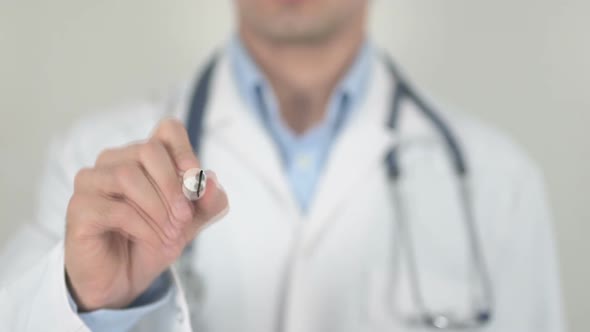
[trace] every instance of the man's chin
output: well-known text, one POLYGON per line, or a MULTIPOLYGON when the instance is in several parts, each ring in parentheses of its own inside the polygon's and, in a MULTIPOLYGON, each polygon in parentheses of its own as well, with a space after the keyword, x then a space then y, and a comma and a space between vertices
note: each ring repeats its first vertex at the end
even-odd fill
POLYGON ((261 33, 273 43, 282 44, 313 44, 325 42, 331 38, 337 30, 337 27, 325 26, 321 26, 318 24, 302 24, 302 22, 288 22, 283 21, 273 27, 260 27, 259 33, 261 33))

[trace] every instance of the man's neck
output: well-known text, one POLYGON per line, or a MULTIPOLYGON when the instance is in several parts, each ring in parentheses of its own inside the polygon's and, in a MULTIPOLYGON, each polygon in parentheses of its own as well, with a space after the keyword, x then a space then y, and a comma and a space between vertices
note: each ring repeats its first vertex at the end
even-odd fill
POLYGON ((364 30, 354 25, 364 26, 364 22, 351 22, 351 28, 335 36, 331 39, 320 42, 305 44, 287 44, 273 43, 260 38, 243 27, 240 30, 240 37, 257 64, 268 78, 277 97, 282 118, 295 133, 301 134, 323 120, 331 94, 339 80, 343 77, 355 58, 363 43, 365 36, 364 30))

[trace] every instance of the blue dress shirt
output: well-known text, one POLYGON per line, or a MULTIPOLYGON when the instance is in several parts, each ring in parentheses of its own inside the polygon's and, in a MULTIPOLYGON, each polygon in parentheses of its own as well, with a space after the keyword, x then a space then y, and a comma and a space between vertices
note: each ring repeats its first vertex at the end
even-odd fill
MULTIPOLYGON (((262 122, 275 143, 282 160, 284 171, 295 197, 300 205, 302 213, 306 213, 312 202, 317 183, 320 178, 332 144, 349 116, 365 97, 370 74, 370 67, 373 55, 373 49, 368 41, 363 45, 350 68, 333 92, 328 107, 326 115, 321 123, 299 135, 293 132, 282 120, 277 101, 270 85, 249 54, 238 37, 234 37, 228 47, 229 59, 237 88, 252 112, 262 122)), ((93 332, 114 331, 128 331, 143 317, 172 299, 172 290, 169 272, 161 276, 128 308, 121 310, 99 310, 78 315, 93 332)), ((70 305, 74 311, 76 306, 70 295, 70 305)))
MULTIPOLYGON (((129 307, 123 310, 104 309, 78 314, 82 321, 94 332, 122 332, 129 331, 141 318, 172 300, 173 296, 171 273, 167 270, 155 280, 150 287, 135 300, 131 303, 129 307)), ((71 295, 68 292, 68 299, 70 306, 75 313, 78 309, 77 306, 71 295)))
POLYGON ((333 91, 324 120, 314 127, 299 135, 293 132, 282 119, 276 98, 269 83, 252 59, 238 37, 235 37, 229 45, 229 57, 238 90, 249 106, 254 115, 261 120, 275 143, 283 162, 284 173, 299 204, 303 213, 307 212, 313 200, 315 189, 322 172, 332 144, 345 123, 350 114, 366 95, 367 83, 370 78, 370 70, 372 51, 369 42, 365 42, 348 71, 333 91))

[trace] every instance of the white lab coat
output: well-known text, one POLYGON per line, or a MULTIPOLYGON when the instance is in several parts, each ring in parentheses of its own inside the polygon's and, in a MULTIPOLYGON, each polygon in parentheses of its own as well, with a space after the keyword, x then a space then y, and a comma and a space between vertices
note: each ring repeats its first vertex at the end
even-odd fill
MULTIPOLYGON (((202 158, 206 167, 215 170, 230 199, 230 213, 221 221, 207 229, 196 239, 196 254, 192 263, 200 278, 182 285, 175 272, 173 300, 135 326, 136 331, 191 331, 189 309, 197 331, 274 331, 282 294, 288 294, 285 309, 285 332, 363 331, 423 331, 406 327, 393 313, 413 309, 404 272, 400 278, 400 287, 391 288, 392 271, 403 271, 393 261, 395 211, 383 162, 386 151, 395 144, 403 145, 402 164, 404 173, 401 188, 415 238, 420 274, 427 303, 436 310, 466 307, 468 258, 455 178, 438 135, 409 101, 402 105, 401 131, 394 136, 385 126, 393 82, 381 61, 375 58, 369 93, 345 127, 332 150, 308 215, 301 215, 281 168, 281 162, 271 139, 237 93, 226 57, 222 57, 215 73, 205 124, 202 158), (199 288, 199 301, 188 306, 183 288, 199 288)), ((494 289, 495 312, 491 324, 481 331, 508 332, 559 332, 564 330, 554 244, 540 172, 520 150, 502 135, 462 115, 444 114, 463 146, 471 171, 471 192, 482 243, 494 289)), ((133 104, 83 121, 53 148, 42 185, 38 220, 16 235, 3 251, 0 296, 0 331, 89 331, 68 305, 64 280, 63 240, 65 213, 75 173, 82 167, 92 165, 100 150, 147 137, 160 118, 170 115, 185 119, 193 85, 188 84, 170 97, 133 104)))

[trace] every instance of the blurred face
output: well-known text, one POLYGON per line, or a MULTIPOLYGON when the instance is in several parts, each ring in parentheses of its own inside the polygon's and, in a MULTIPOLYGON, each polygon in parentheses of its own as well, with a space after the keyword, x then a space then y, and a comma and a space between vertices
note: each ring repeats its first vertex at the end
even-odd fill
POLYGON ((324 41, 348 26, 353 22, 357 22, 362 19, 369 0, 235 0, 242 29, 248 29, 248 31, 273 42, 288 43, 307 43, 324 41))

